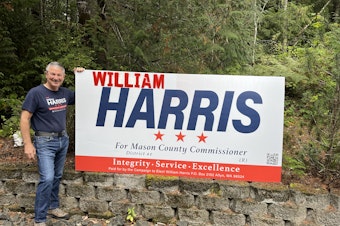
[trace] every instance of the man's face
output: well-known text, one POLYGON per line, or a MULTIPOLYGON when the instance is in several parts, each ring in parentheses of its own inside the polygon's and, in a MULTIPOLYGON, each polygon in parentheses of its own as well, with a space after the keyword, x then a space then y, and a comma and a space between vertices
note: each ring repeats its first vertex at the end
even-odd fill
POLYGON ((65 78, 65 75, 62 69, 63 68, 61 68, 57 66, 50 66, 48 71, 46 71, 46 80, 47 80, 46 84, 47 88, 52 89, 50 90, 55 90, 55 91, 59 89, 59 88, 62 84, 65 78))

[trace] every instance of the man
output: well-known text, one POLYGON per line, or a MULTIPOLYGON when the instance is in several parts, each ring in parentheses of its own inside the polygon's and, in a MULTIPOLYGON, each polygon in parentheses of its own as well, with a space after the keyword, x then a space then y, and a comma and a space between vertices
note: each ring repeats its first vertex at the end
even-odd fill
MULTIPOLYGON (((28 93, 23 103, 21 117, 20 126, 24 144, 24 149, 25 153, 29 159, 35 159, 36 155, 40 176, 38 186, 36 191, 35 204, 35 225, 43 226, 46 225, 47 213, 53 217, 67 219, 70 215, 59 208, 59 187, 62 176, 65 161, 69 143, 69 138, 66 131, 66 115, 67 105, 71 105, 75 103, 75 92, 61 86, 65 78, 65 70, 63 66, 57 62, 52 62, 47 65, 45 73, 46 79, 45 83, 31 89, 28 93), (31 126, 34 131, 34 142, 32 142, 30 131, 31 126)), ((76 68, 75 71, 80 72, 84 70, 83 68, 76 68)))

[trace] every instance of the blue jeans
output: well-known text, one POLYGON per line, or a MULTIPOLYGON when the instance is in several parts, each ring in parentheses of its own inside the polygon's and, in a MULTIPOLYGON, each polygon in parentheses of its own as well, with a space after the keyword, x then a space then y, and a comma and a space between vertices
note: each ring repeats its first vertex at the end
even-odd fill
POLYGON ((35 205, 35 222, 45 222, 46 220, 48 208, 49 209, 59 208, 59 187, 62 176, 67 152, 69 144, 69 137, 66 135, 61 137, 47 136, 35 136, 34 143, 36 150, 37 157, 40 177, 38 185, 36 192, 35 205))

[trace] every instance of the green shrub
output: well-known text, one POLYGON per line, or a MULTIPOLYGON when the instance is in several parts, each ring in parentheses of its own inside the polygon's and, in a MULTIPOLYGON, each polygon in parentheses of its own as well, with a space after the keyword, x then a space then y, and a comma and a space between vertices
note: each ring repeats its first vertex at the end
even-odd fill
POLYGON ((6 98, 0 99, 0 116, 1 120, 0 131, 0 137, 9 137, 14 134, 14 133, 20 129, 20 116, 21 112, 22 100, 19 98, 14 94, 9 97, 11 98, 6 98))

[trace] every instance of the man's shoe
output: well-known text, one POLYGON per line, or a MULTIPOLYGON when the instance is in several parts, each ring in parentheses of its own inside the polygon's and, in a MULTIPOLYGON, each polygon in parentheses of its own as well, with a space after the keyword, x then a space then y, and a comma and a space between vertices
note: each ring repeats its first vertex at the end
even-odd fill
POLYGON ((59 208, 54 208, 56 209, 52 209, 48 211, 48 214, 52 216, 54 218, 65 219, 69 219, 69 217, 70 217, 68 213, 65 212, 59 208))
POLYGON ((46 223, 44 222, 38 222, 40 223, 34 222, 34 226, 46 226, 46 223))

